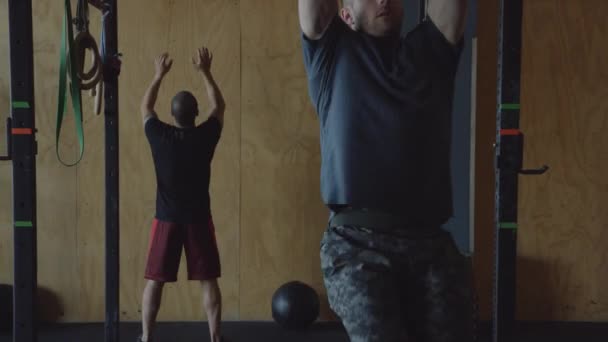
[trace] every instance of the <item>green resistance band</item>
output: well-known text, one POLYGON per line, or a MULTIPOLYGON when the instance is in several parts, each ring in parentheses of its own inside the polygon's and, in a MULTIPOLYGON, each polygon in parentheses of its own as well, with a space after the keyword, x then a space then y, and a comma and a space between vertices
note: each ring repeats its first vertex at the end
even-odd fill
POLYGON ((65 11, 63 23, 63 29, 61 42, 60 61, 59 89, 56 131, 56 153, 59 161, 66 166, 74 166, 78 164, 83 157, 84 149, 84 138, 83 123, 82 104, 80 84, 80 79, 76 73, 75 56, 75 50, 73 45, 74 39, 72 24, 71 1, 65 0, 65 11), (72 101, 73 112, 75 120, 77 136, 79 145, 79 158, 73 163, 66 163, 61 159, 59 151, 59 142, 61 129, 67 101, 67 94, 66 90, 67 74, 70 74, 70 94, 72 101))

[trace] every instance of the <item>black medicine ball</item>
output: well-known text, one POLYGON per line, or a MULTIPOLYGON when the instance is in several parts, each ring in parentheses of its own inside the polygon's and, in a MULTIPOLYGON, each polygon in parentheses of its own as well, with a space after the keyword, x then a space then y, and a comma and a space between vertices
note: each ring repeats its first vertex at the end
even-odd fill
POLYGON ((305 329, 312 325, 318 317, 320 308, 319 299, 318 295, 314 289, 304 283, 297 281, 292 281, 283 285, 276 290, 272 298, 272 318, 281 326, 290 330, 300 330, 305 329))

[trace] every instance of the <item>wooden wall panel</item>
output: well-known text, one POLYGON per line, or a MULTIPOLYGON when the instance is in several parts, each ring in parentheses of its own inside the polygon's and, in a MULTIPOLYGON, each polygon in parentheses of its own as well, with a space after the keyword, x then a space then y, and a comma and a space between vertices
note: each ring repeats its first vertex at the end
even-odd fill
MULTIPOLYGON (((238 250, 239 201, 240 101, 239 31, 238 2, 214 0, 181 2, 141 1, 120 2, 119 47, 124 56, 120 81, 121 141, 121 308, 123 320, 138 320, 149 229, 154 212, 155 184, 150 151, 144 136, 139 111, 139 102, 154 72, 153 55, 166 51, 173 53, 175 63, 161 90, 158 106, 161 118, 169 120, 168 106, 171 95, 182 89, 191 89, 198 97, 202 108, 206 108, 202 82, 191 66, 190 57, 198 45, 207 44, 215 53, 214 72, 228 103, 224 132, 213 164, 212 201, 224 275, 220 283, 224 293, 225 317, 234 319, 238 314, 238 255, 232 251, 238 250)), ((92 115, 90 98, 84 100, 86 149, 84 159, 77 167, 67 168, 57 162, 54 147, 55 117, 57 97, 59 47, 63 7, 50 1, 35 1, 34 6, 35 82, 39 153, 38 158, 38 197, 39 285, 53 291, 61 300, 64 321, 102 321, 104 314, 104 151, 103 117, 92 115)), ((168 287, 159 319, 166 320, 194 320, 204 318, 198 284, 185 284, 186 270, 184 266, 180 270, 180 284, 168 287)), ((2 163, 0 167, 1 207, 0 224, 8 228, 0 230, 1 282, 10 282, 12 277, 11 183, 11 163, 2 163)), ((62 153, 71 161, 76 154, 73 120, 69 110, 61 142, 62 153)), ((9 108, 8 49, 1 49, 0 54, 7 63, 0 68, 0 107, 9 108)), ((100 16, 91 10, 91 30, 98 37, 100 16)), ((2 43, 8 44, 8 25, 0 25, 0 36, 2 43)), ((7 3, 0 4, 0 15, 7 16, 7 3)))
MULTIPOLYGON (((105 198, 105 168, 104 116, 95 114, 93 110, 94 102, 89 92, 83 92, 83 107, 85 142, 85 153, 83 159, 76 167, 76 199, 74 205, 76 216, 76 228, 73 233, 76 240, 77 259, 74 266, 77 271, 80 295, 78 299, 78 310, 69 310, 67 319, 76 321, 80 320, 89 321, 103 321, 105 316, 105 198)), ((99 44, 98 38, 101 27, 101 17, 97 11, 91 11, 90 22, 90 29, 99 44)))
MULTIPOLYGON (((240 146, 240 82, 239 3, 235 1, 216 0, 164 1, 120 1, 119 50, 124 54, 120 88, 121 94, 120 148, 121 158, 121 266, 121 309, 124 320, 140 320, 141 292, 144 284, 143 277, 147 251, 149 229, 154 215, 156 188, 151 154, 142 127, 139 104, 147 86, 154 74, 153 58, 158 54, 167 51, 173 56, 174 64, 161 87, 157 109, 161 118, 170 121, 170 99, 177 91, 189 89, 197 96, 202 113, 206 112, 207 97, 202 80, 190 62, 197 47, 205 44, 215 53, 212 69, 227 102, 226 123, 213 163, 211 185, 212 208, 216 225, 223 275, 220 282, 224 297, 224 318, 232 319, 238 318, 239 236, 240 146)), ((185 255, 183 256, 178 283, 166 287, 159 320, 196 320, 204 317, 199 283, 186 281, 185 255)))
MULTIPOLYGON (((262 3, 255 1, 241 1, 242 49, 242 188, 240 305, 241 319, 270 319, 270 306, 272 293, 283 283, 292 280, 301 280, 311 285, 325 297, 320 270, 319 244, 327 219, 327 211, 322 204, 319 188, 320 158, 318 124, 308 96, 306 78, 303 65, 297 14, 297 1, 269 0, 262 3)), ((322 318, 327 318, 329 313, 324 302, 322 318)))
MULTIPOLYGON (((518 254, 518 315, 519 319, 606 321, 607 299, 600 289, 607 280, 602 270, 606 268, 606 215, 600 204, 606 202, 607 186, 602 171, 606 169, 605 153, 608 143, 602 132, 606 127, 607 69, 604 63, 608 54, 601 40, 608 33, 604 18, 608 10, 606 3, 600 0, 570 1, 562 0, 525 1, 524 14, 522 88, 522 129, 526 135, 525 166, 534 167, 546 163, 552 167, 547 175, 540 177, 521 177, 520 182, 520 224, 518 254)), ((483 319, 490 319, 493 252, 493 150, 496 104, 496 64, 498 0, 479 2, 478 33, 479 40, 477 140, 476 240, 475 267, 483 319)))
POLYGON ((520 182, 519 283, 519 315, 522 319, 608 321, 608 295, 604 290, 608 280, 608 251, 608 212, 604 209, 608 200, 608 181, 605 176, 608 165, 608 138, 605 133, 608 128, 608 48, 604 42, 608 32, 608 2, 601 0, 544 0, 525 2, 522 90, 522 130, 526 133, 525 166, 536 167, 545 163, 551 166, 549 173, 541 177, 522 177, 520 182))
MULTIPOLYGON (((79 297, 79 285, 75 280, 78 276, 76 265, 77 256, 75 231, 76 221, 76 213, 74 205, 76 196, 76 169, 66 169, 57 162, 55 151, 55 117, 57 102, 59 32, 61 25, 61 6, 51 6, 46 2, 33 2, 34 33, 34 62, 36 123, 38 130, 37 138, 39 147, 37 159, 38 247, 38 274, 39 286, 50 290, 63 299, 58 312, 78 312, 78 301, 69 299, 79 297)), ((1 191, 1 221, 2 259, 1 281, 12 282, 13 267, 12 248, 13 233, 12 228, 12 163, 3 161, 0 165, 1 191)), ((4 121, 9 112, 9 95, 8 22, 3 20, 0 29, 2 33, 2 61, 0 83, 2 118, 2 140, 4 141, 4 121)), ((75 153, 72 117, 67 117, 62 141, 60 145, 63 153, 69 156, 75 153)), ((5 1, 0 7, 3 17, 7 17, 7 4, 5 1)))
MULTIPOLYGON (((79 317, 80 313, 88 307, 88 303, 82 301, 83 290, 78 264, 81 259, 78 249, 78 238, 77 213, 75 205, 77 198, 77 168, 66 168, 58 161, 55 150, 55 132, 58 90, 59 53, 63 13, 63 8, 48 2, 33 2, 34 34, 34 51, 36 118, 38 147, 37 163, 38 247, 38 273, 39 287, 47 288, 60 298, 61 310, 64 314, 63 319, 72 320, 79 317)), ((62 155, 66 161, 74 160, 78 149, 73 114, 71 108, 66 111, 66 115, 59 147, 62 155)))

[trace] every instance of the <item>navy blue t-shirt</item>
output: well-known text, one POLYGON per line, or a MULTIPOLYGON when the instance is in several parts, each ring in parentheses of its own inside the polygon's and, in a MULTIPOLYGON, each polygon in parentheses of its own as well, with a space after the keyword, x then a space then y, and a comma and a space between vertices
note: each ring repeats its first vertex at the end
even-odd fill
POLYGON ((145 132, 149 142, 154 162, 157 182, 156 218, 163 221, 185 224, 192 223, 207 223, 210 216, 210 198, 209 194, 210 172, 210 167, 216 146, 220 138, 222 127, 218 119, 211 116, 207 121, 197 127, 181 129, 164 123, 157 118, 151 118, 145 122, 145 132))
POLYGON ((305 65, 308 77, 310 97, 319 117, 322 156, 321 189, 323 200, 330 207, 343 205, 394 212, 404 216, 413 224, 442 225, 452 216, 452 197, 450 164, 451 120, 455 78, 463 43, 456 45, 450 43, 429 18, 403 37, 379 38, 351 30, 337 15, 320 40, 311 40, 302 35, 305 65))

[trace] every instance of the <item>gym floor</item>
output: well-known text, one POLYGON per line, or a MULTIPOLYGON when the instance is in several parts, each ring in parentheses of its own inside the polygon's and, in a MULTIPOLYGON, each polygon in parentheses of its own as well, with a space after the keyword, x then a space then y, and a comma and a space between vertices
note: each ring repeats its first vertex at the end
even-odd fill
MULTIPOLYGON (((322 342, 348 342, 347 336, 340 325, 333 323, 318 323, 305 332, 289 332, 281 329, 271 322, 226 322, 223 326, 225 335, 229 341, 234 342, 242 341, 253 342, 261 341, 282 342, 303 342, 307 341, 322 342)), ((561 342, 604 342, 608 340, 608 325, 604 323, 554 323, 530 322, 521 324, 519 336, 513 342, 538 342, 542 341, 561 342)), ((104 342, 104 329, 103 324, 65 324, 44 327, 40 329, 38 342, 66 342, 70 341, 104 342)), ((157 342, 204 342, 209 341, 206 323, 161 323, 158 327, 157 342)), ((141 326, 136 323, 121 323, 120 342, 134 342, 141 326)), ((490 342, 488 325, 484 324, 480 330, 480 342, 490 342)), ((11 335, 5 333, 0 333, 0 342, 11 342, 11 335)))

